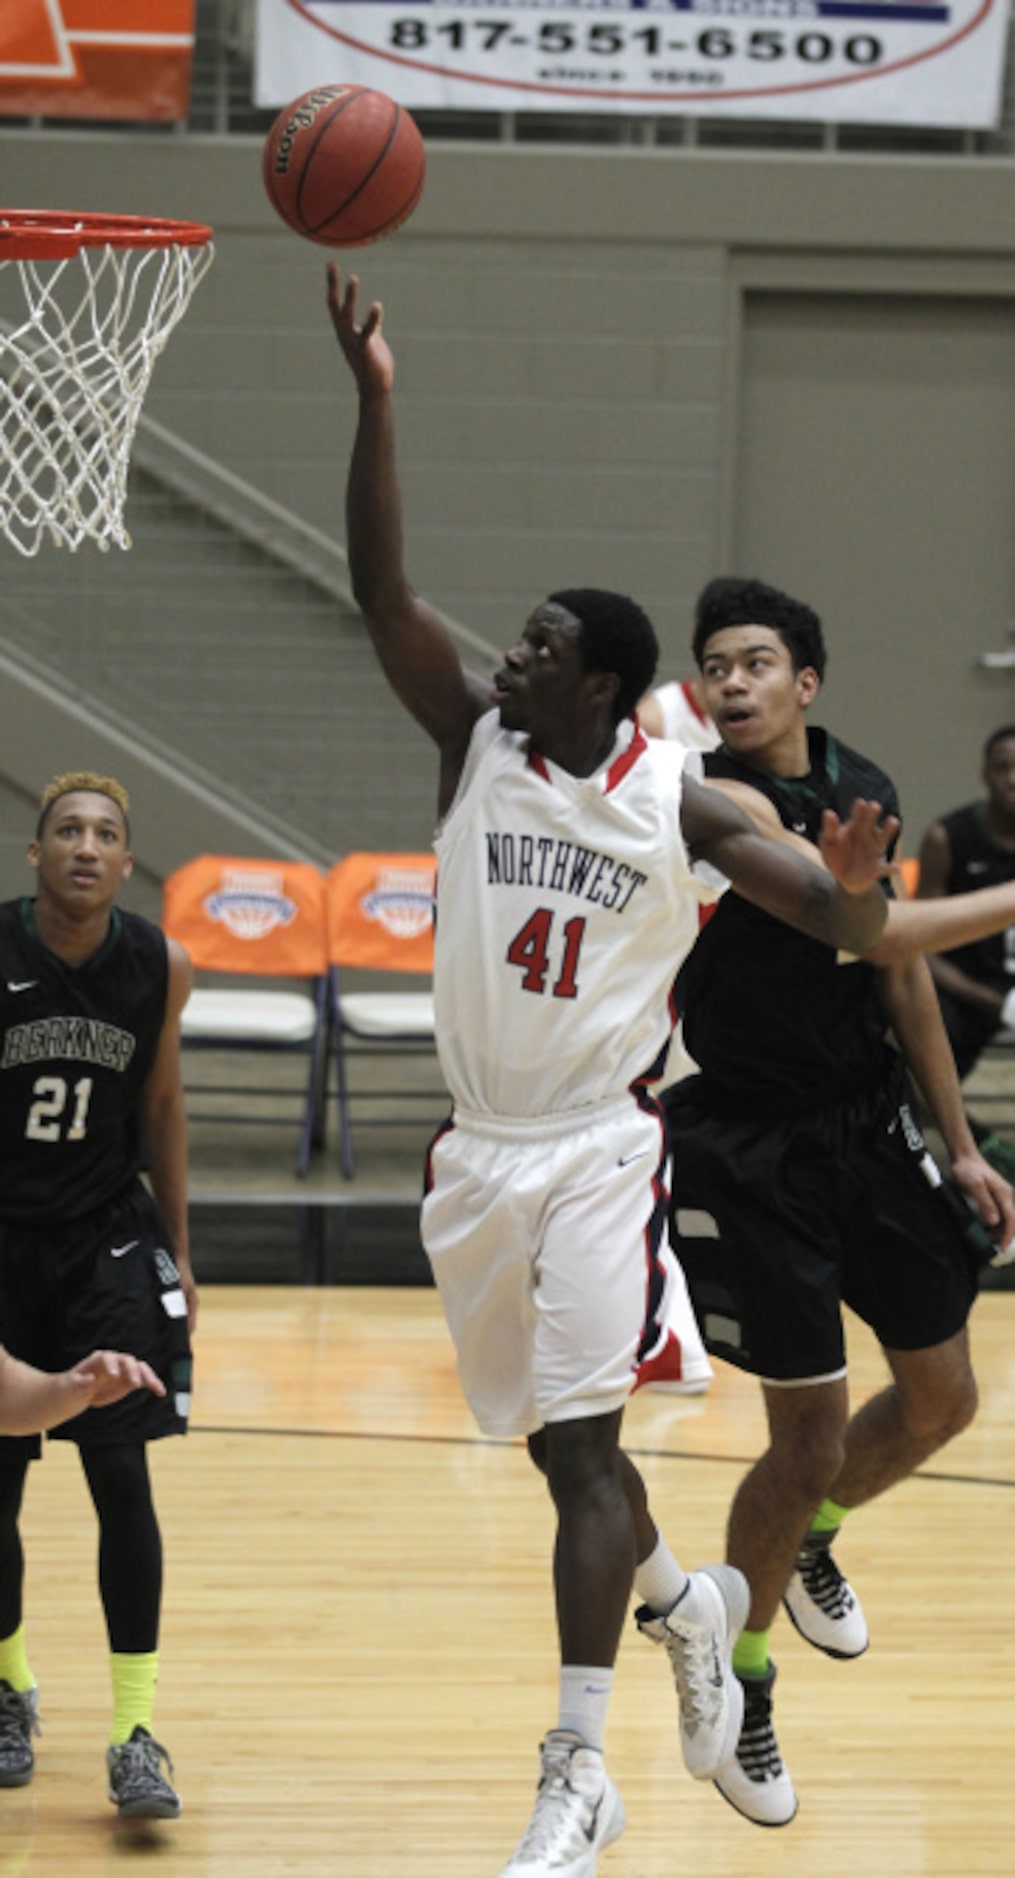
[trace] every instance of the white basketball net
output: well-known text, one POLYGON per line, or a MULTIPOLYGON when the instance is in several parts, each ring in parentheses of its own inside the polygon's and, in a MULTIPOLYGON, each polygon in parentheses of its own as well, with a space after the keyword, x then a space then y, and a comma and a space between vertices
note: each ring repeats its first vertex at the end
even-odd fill
POLYGON ((72 258, 37 260, 0 259, 0 529, 24 556, 36 555, 45 539, 74 550, 89 538, 105 551, 112 542, 124 550, 132 545, 123 521, 131 446, 154 365, 213 257, 212 245, 84 247, 72 258))

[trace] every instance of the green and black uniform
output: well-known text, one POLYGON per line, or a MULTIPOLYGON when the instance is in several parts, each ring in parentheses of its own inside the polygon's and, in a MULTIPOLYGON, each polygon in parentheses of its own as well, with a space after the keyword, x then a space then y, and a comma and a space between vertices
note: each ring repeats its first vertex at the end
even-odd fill
MULTIPOLYGON (((13 1355, 49 1370, 63 1370, 97 1347, 126 1349, 149 1362, 167 1386, 165 1400, 141 1390, 106 1408, 88 1410, 53 1433, 82 1443, 138 1442, 185 1430, 189 1402, 189 1338, 185 1305, 167 1228, 143 1181, 142 1096, 158 1050, 166 1009, 169 963, 162 931, 139 916, 112 909, 108 939, 81 967, 70 967, 45 948, 35 930, 32 900, 0 904, 0 1338, 13 1355)), ((0 1438, 0 1465, 12 1454, 39 1450, 38 1437, 0 1438)))
MULTIPOLYGON (((681 972, 676 991, 687 1048, 701 1072, 667 1090, 665 1101, 672 1137, 674 1238, 710 1350, 772 1380, 786 1382, 839 1375, 845 1361, 840 1303, 848 1303, 890 1348, 917 1350, 945 1340, 963 1325, 976 1292, 976 1269, 961 1234, 931 1185, 937 1174, 913 1116, 902 1059, 888 1041, 875 968, 804 936, 729 890, 709 918, 681 972), (701 1237, 687 1213, 708 1214, 720 1237, 701 1237)), ((816 844, 826 807, 847 818, 856 798, 877 800, 888 815, 899 813, 894 785, 878 767, 819 728, 809 730, 810 769, 791 781, 761 774, 721 749, 704 757, 705 774, 745 782, 769 797, 787 828, 816 844)))

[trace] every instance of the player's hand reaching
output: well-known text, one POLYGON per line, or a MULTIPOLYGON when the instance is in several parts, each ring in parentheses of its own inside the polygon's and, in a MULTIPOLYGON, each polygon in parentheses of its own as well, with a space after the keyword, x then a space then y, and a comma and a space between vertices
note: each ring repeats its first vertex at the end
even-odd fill
POLYGON ((357 322, 358 277, 351 274, 343 290, 339 266, 333 262, 328 265, 327 303, 339 342, 361 391, 389 392, 394 380, 394 357, 382 333, 383 310, 380 302, 372 301, 361 324, 357 322))
POLYGON ((832 810, 824 811, 818 846, 823 862, 843 889, 851 893, 863 893, 891 871, 885 855, 900 826, 898 817, 884 816, 880 804, 858 798, 853 805, 849 818, 844 821, 832 810))
POLYGON ((976 1151, 954 1158, 952 1166, 954 1178, 986 1225, 996 1248, 990 1263, 998 1267, 1015 1261, 1015 1194, 1009 1182, 976 1151))
POLYGON ((165 1396, 165 1386, 146 1362, 124 1353, 100 1349, 92 1353, 67 1372, 68 1386, 79 1399, 68 1413, 76 1413, 86 1407, 105 1407, 140 1389, 146 1389, 158 1396, 165 1396))
POLYGON ((161 1397, 167 1394, 163 1383, 147 1363, 128 1354, 107 1350, 96 1350, 73 1367, 57 1373, 45 1372, 16 1358, 0 1344, 0 1432, 6 1435, 23 1435, 47 1429, 67 1421, 91 1407, 105 1407, 136 1391, 144 1388, 161 1397))

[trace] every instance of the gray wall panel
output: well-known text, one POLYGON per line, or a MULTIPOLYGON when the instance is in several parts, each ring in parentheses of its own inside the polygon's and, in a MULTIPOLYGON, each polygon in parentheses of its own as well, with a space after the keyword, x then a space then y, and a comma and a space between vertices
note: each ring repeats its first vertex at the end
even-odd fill
MULTIPOLYGON (((381 296, 396 352, 410 575, 433 600, 498 646, 510 642, 534 599, 553 586, 591 581, 635 592, 657 617, 668 670, 687 673, 687 613, 699 584, 740 550, 776 552, 787 531, 739 514, 741 415, 750 405, 752 356, 740 353, 742 294, 763 285, 795 294, 1015 297, 1012 163, 758 152, 433 144, 425 199, 407 230, 352 257, 367 296, 381 296)), ((434 767, 428 745, 387 696, 359 624, 349 611, 136 477, 131 502, 133 555, 21 558, 1 546, 0 632, 99 712, 177 755, 194 786, 178 799, 170 782, 147 790, 137 838, 152 879, 182 843, 225 832, 227 810, 268 846, 286 836, 323 856, 349 845, 421 845, 429 835, 434 767)), ((262 197, 258 139, 132 135, 128 157, 115 133, 35 134, 0 130, 7 199, 31 204, 195 216, 216 226, 217 260, 156 372, 148 413, 326 533, 340 533, 343 476, 354 423, 354 396, 323 311, 325 252, 285 231, 262 197)), ((23 792, 80 755, 63 744, 70 719, 55 712, 0 796, 0 845, 23 792)), ((845 500, 831 463, 832 515, 816 517, 807 572, 818 590, 842 577, 832 534, 845 500)), ((905 488, 897 489, 900 537, 910 529, 905 488)), ((923 557, 946 551, 939 530, 923 557)))

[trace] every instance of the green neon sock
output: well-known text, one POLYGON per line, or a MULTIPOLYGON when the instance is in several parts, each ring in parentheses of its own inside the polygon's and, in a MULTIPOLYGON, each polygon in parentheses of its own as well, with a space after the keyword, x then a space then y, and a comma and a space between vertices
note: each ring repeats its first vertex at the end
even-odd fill
POLYGON ((121 1745, 130 1739, 135 1727, 139 1725, 151 1734, 158 1669, 158 1651, 144 1654, 110 1654, 114 1701, 114 1721, 110 1739, 112 1745, 121 1745))
POLYGON ((821 1503, 810 1524, 809 1532, 816 1534, 834 1532, 841 1526, 851 1509, 841 1505, 826 1497, 821 1503))
POLYGON ((762 1678, 769 1672, 769 1649, 770 1627, 760 1631, 742 1631, 734 1647, 732 1658, 732 1666, 736 1674, 747 1677, 762 1678))
POLYGON ((22 1623, 12 1635, 0 1641, 0 1680, 5 1681, 16 1692, 24 1694, 36 1686, 36 1680, 29 1667, 25 1646, 24 1627, 22 1623))

